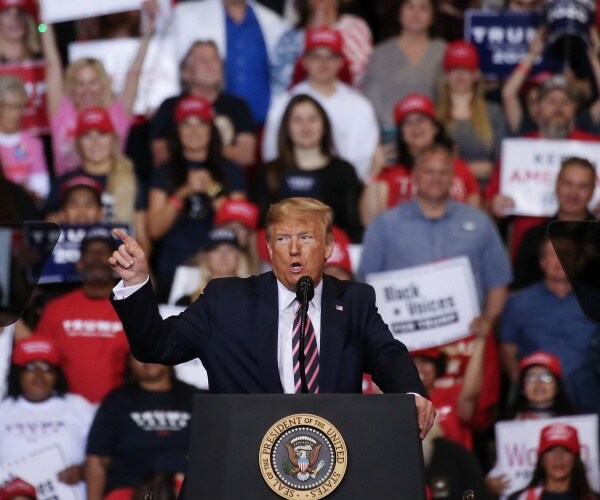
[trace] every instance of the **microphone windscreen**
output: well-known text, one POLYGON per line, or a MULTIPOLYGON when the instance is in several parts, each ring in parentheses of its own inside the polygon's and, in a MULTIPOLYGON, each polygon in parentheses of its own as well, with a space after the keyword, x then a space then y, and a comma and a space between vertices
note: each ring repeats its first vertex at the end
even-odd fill
POLYGON ((306 275, 300 278, 297 283, 296 288, 296 296, 299 301, 305 300, 310 301, 314 296, 314 284, 312 278, 306 275))

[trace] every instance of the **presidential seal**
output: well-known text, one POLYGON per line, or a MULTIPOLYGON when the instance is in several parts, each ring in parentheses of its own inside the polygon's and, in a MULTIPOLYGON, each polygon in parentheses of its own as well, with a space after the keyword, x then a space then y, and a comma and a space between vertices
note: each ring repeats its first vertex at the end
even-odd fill
POLYGON ((310 414, 296 414, 285 417, 274 424, 266 433, 261 443, 259 458, 260 469, 264 479, 271 489, 282 498, 295 499, 318 499, 326 497, 340 485, 345 473, 348 459, 345 441, 339 431, 328 421, 318 416, 310 414))

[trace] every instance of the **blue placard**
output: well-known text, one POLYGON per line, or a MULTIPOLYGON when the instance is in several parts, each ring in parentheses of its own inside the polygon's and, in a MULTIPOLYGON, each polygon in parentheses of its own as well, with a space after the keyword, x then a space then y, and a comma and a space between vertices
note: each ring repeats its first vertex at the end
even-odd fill
MULTIPOLYGON (((476 10, 468 10, 465 15, 465 40, 474 44, 479 52, 481 72, 486 80, 497 80, 507 78, 516 66, 528 52, 530 43, 543 20, 541 16, 535 13, 528 13, 504 11, 476 10)), ((533 67, 531 73, 532 75, 540 72, 550 70, 551 62, 545 57, 540 57, 533 67)))

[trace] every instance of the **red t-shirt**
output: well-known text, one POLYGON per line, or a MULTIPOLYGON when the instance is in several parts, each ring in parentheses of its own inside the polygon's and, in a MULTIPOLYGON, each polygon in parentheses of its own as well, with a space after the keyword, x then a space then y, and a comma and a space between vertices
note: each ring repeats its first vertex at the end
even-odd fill
POLYGON ((129 350, 129 346, 121 323, 108 298, 104 299, 93 299, 86 296, 80 288, 62 296, 48 303, 39 321, 36 333, 51 336, 58 345, 60 357, 60 365, 66 376, 69 384, 69 392, 81 395, 93 403, 99 403, 108 392, 122 383, 129 350))
MULTIPOLYGON (((532 227, 547 221, 551 220, 545 217, 523 216, 514 216, 511 237, 510 253, 513 258, 525 232, 532 227)), ((500 166, 498 165, 494 170, 491 176, 484 192, 484 199, 491 202, 496 195, 500 193, 500 166)), ((600 137, 575 129, 569 135, 566 139, 573 140, 596 142, 600 142, 600 137)), ((524 138, 540 138, 540 133, 537 131, 525 135, 524 138)))
POLYGON ((448 387, 435 388, 429 392, 429 398, 437 411, 437 420, 443 431, 444 437, 463 446, 471 451, 473 446, 472 439, 472 433, 470 427, 459 420, 457 413, 457 402, 461 387, 460 382, 448 387))
MULTIPOLYGON (((411 182, 411 171, 402 165, 398 165, 393 167, 385 168, 376 178, 376 180, 385 182, 388 186, 389 192, 387 203, 387 208, 391 208, 412 198, 414 194, 411 182)), ((467 163, 456 157, 453 162, 454 176, 450 192, 452 199, 459 202, 466 202, 469 196, 479 192, 479 186, 477 181, 468 167, 467 163)))

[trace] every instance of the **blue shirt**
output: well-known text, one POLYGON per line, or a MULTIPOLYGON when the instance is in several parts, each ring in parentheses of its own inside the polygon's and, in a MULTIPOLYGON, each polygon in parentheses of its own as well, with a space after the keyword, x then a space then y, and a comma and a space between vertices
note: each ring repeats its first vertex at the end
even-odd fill
POLYGON ((269 60, 265 40, 253 8, 248 4, 245 17, 238 25, 226 14, 226 34, 227 52, 225 64, 225 92, 245 99, 249 105, 255 123, 259 125, 265 122, 270 103, 270 77, 269 60))
POLYGON ((464 204, 448 201, 447 210, 440 219, 429 219, 422 212, 416 200, 413 199, 385 212, 372 221, 365 232, 362 255, 357 275, 361 281, 370 273, 394 270, 431 263, 444 259, 462 256, 468 257, 472 268, 480 306, 484 307, 485 293, 489 289, 509 284, 512 278, 508 255, 493 222, 482 212, 464 204))
POLYGON ((515 344, 517 348, 517 358, 521 359, 536 351, 541 350, 555 355, 560 359, 563 374, 567 377, 582 367, 589 366, 594 362, 590 346, 593 337, 600 334, 600 326, 587 319, 580 310, 574 294, 570 293, 563 298, 558 297, 548 289, 546 284, 542 281, 513 294, 509 297, 502 315, 498 334, 500 342, 515 344))

